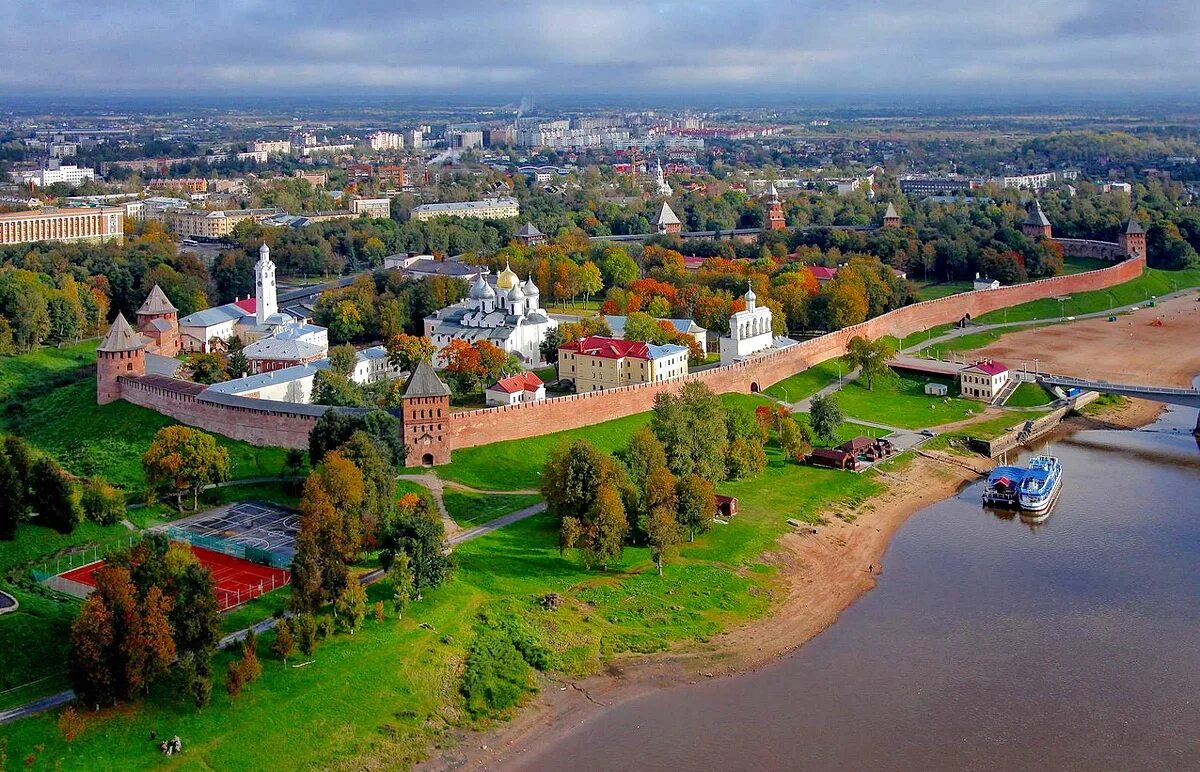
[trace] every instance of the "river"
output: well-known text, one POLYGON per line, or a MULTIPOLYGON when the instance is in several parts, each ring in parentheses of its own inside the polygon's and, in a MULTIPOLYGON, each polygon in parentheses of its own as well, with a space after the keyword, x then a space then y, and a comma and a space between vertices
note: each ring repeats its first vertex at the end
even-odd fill
POLYGON ((838 622, 789 657, 753 673, 655 692, 617 704, 536 752, 510 760, 506 768, 536 770, 792 770, 1195 769, 1200 766, 1200 453, 1191 434, 1197 411, 1177 408, 1143 431, 1081 431, 1054 441, 1052 451, 1066 467, 1065 487, 1049 518, 1039 526, 980 507, 981 482, 910 517, 889 547, 878 586, 847 610, 838 622))

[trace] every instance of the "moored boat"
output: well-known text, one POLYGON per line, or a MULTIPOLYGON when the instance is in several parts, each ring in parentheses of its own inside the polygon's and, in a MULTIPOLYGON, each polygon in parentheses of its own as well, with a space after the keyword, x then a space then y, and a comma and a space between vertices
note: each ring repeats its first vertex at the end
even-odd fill
POLYGON ((1001 466, 993 470, 989 475, 982 496, 984 504, 993 506, 1019 508, 1019 487, 1025 473, 1025 468, 1013 466, 1001 466))
POLYGON ((1062 480, 1062 469, 1056 457, 1045 455, 1038 455, 1031 459, 1020 482, 1018 494, 1020 508, 1027 511, 1040 512, 1047 510, 1053 503, 1060 489, 1062 480))

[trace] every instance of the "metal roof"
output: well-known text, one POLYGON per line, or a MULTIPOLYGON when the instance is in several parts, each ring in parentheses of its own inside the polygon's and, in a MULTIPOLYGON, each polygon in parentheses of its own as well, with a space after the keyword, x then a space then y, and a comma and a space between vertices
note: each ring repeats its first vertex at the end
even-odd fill
POLYGON ((422 360, 413 371, 405 385, 403 397, 427 397, 450 396, 451 392, 438 376, 428 361, 422 360))
POLYGON ((141 336, 132 329, 120 311, 110 327, 103 341, 97 350, 103 352, 119 352, 144 349, 145 344, 141 336))

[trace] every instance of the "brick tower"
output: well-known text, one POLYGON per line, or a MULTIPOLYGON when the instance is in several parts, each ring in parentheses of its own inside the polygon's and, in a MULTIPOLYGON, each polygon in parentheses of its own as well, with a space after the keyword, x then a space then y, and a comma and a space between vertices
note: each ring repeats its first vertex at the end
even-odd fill
POLYGON ((121 398, 119 379, 122 376, 144 376, 146 372, 145 359, 145 340, 133 330, 120 312, 111 326, 97 352, 97 404, 104 405, 121 398))
POLYGON ((447 428, 450 412, 450 390, 441 380, 428 362, 423 360, 413 371, 406 384, 402 398, 402 426, 403 440, 407 449, 406 466, 432 466, 450 462, 450 448, 447 428))
POLYGON ((785 217, 778 192, 773 182, 767 191, 768 208, 765 226, 765 230, 786 230, 787 226, 785 217))
POLYGON ((167 356, 174 356, 182 349, 182 342, 179 335, 178 318, 178 311, 171 303, 157 283, 152 289, 144 303, 138 310, 136 316, 137 331, 151 340, 157 353, 167 356))
POLYGON ((1124 232, 1119 235, 1118 241, 1125 256, 1130 257, 1136 255, 1146 257, 1146 234, 1137 219, 1136 214, 1130 219, 1124 232))
POLYGON ((1052 238, 1052 231, 1051 226, 1042 209, 1039 200, 1034 199, 1032 206, 1027 209, 1027 216, 1022 225, 1022 231, 1029 239, 1046 238, 1052 238))
POLYGON ((901 219, 893 203, 889 203, 883 218, 883 228, 897 228, 901 227, 901 219))

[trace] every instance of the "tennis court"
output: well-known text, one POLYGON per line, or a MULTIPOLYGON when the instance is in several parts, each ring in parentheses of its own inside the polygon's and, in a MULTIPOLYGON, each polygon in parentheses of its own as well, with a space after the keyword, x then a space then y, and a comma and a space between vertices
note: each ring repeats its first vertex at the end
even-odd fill
MULTIPOLYGON (((190 545, 192 551, 199 563, 212 571, 219 610, 223 611, 246 602, 265 593, 286 585, 290 582, 290 573, 283 569, 258 564, 237 557, 190 545)), ((71 586, 83 586, 85 593, 96 586, 95 573, 105 565, 105 561, 101 560, 62 573, 58 577, 71 586)))

